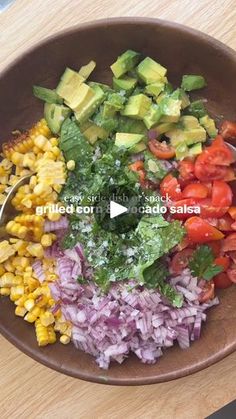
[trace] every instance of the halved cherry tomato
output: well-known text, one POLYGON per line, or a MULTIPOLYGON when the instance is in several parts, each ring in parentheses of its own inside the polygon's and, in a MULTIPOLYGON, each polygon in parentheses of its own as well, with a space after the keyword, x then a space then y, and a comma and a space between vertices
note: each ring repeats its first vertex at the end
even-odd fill
POLYGON ((195 216, 194 216, 190 218, 185 222, 185 228, 186 226, 188 236, 191 241, 195 243, 206 243, 210 241, 221 240, 224 236, 224 234, 211 225, 206 221, 199 217, 195 216))
POLYGON ((227 270, 227 274, 232 283, 236 283, 236 270, 235 268, 233 269, 229 269, 227 270))
POLYGON ((170 159, 174 157, 175 155, 175 150, 172 146, 167 144, 165 141, 161 142, 155 139, 153 139, 148 142, 148 146, 150 150, 157 158, 164 159, 170 159))
POLYGON ((183 193, 183 197, 186 198, 206 198, 208 194, 208 188, 204 184, 198 183, 190 183, 184 188, 183 193))
POLYGON ((212 143, 212 145, 208 147, 204 150, 208 155, 206 158, 207 163, 215 165, 219 165, 228 166, 235 161, 232 150, 229 147, 224 141, 222 136, 218 135, 212 143))
POLYGON ((231 230, 234 230, 235 232, 236 228, 236 221, 234 221, 231 225, 231 230))
POLYGON ((226 237, 222 242, 222 251, 224 252, 235 251, 236 249, 236 233, 232 233, 226 237))
POLYGON ((225 178, 227 174, 227 167, 214 165, 207 162, 208 152, 207 154, 204 150, 197 158, 195 164, 194 172, 197 179, 201 181, 207 181, 225 179, 225 178))
POLYGON ((205 243, 210 247, 215 257, 218 257, 220 253, 221 249, 221 242, 219 241, 213 241, 205 243))
POLYGON ((179 252, 187 248, 188 247, 194 248, 195 246, 196 245, 192 243, 187 236, 187 234, 182 240, 176 247, 175 249, 179 252))
POLYGON ((235 222, 227 212, 226 214, 222 216, 222 217, 217 220, 217 228, 222 231, 231 231, 233 230, 232 225, 235 222))
POLYGON ((190 159, 186 158, 179 162, 178 171, 179 169, 180 178, 185 181, 186 180, 191 180, 195 179, 194 168, 194 161, 190 159))
MULTIPOLYGON (((199 206, 194 198, 187 198, 185 199, 179 200, 171 203, 170 208, 170 212, 172 216, 172 218, 180 220, 185 220, 190 217, 191 217, 196 214, 200 214, 199 213, 198 211, 194 212, 194 208, 199 206), (192 207, 190 212, 189 213, 188 211, 188 207, 189 207, 192 207)), ((189 208, 189 212, 190 211, 190 208, 189 208)))
POLYGON ((230 280, 228 275, 224 272, 223 272, 216 275, 213 280, 214 282, 215 288, 220 289, 224 289, 230 287, 232 285, 232 281, 230 280))
POLYGON ((188 265, 188 263, 194 251, 195 250, 187 248, 175 254, 171 261, 171 268, 174 274, 178 274, 182 272, 188 265))
POLYGON ((206 282, 205 286, 204 286, 202 291, 200 295, 199 296, 199 302, 202 303, 203 303, 209 300, 214 298, 214 292, 215 286, 213 281, 208 281, 210 282, 206 282))
POLYGON ((211 197, 212 193, 212 186, 213 186, 212 182, 208 181, 210 182, 208 182, 204 181, 206 182, 201 182, 201 184, 205 186, 207 188, 208 192, 208 193, 207 197, 211 197))
POLYGON ((223 180, 226 182, 230 182, 236 179, 235 170, 231 167, 225 167, 225 171, 224 176, 222 179, 223 180))
POLYGON ((227 120, 223 122, 220 128, 220 133, 223 137, 225 139, 236 139, 236 122, 228 121, 227 120))
POLYGON ((236 206, 233 206, 229 208, 228 212, 234 221, 235 219, 236 221, 236 206))
POLYGON ((134 162, 129 165, 130 170, 137 172, 138 171, 144 169, 144 162, 142 160, 138 160, 134 162))
POLYGON ((160 191, 162 196, 165 197, 169 196, 172 200, 176 201, 181 199, 182 198, 182 194, 180 186, 178 181, 172 174, 168 174, 162 181, 160 185, 160 191))
POLYGON ((230 264, 230 260, 229 257, 225 256, 221 256, 217 257, 214 261, 214 264, 223 268, 223 272, 227 270, 228 269, 230 264))
POLYGON ((198 201, 197 205, 200 207, 200 213, 202 218, 219 218, 223 216, 228 210, 228 205, 227 207, 223 207, 217 206, 217 207, 212 205, 212 201, 210 198, 207 198, 199 200, 198 201))
POLYGON ((216 180, 213 182, 212 195, 212 202, 213 206, 225 207, 229 207, 232 203, 232 200, 233 196, 231 188, 226 182, 220 180, 216 180))

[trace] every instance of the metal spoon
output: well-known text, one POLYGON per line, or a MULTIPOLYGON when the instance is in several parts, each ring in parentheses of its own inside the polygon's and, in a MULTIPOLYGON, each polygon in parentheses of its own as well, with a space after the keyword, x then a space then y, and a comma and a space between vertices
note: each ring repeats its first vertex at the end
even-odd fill
POLYGON ((30 174, 23 177, 15 184, 12 187, 9 191, 1 207, 0 212, 0 240, 6 238, 8 235, 6 231, 5 227, 8 221, 14 217, 17 213, 17 211, 13 206, 11 202, 13 198, 20 186, 27 184, 32 174, 30 174))

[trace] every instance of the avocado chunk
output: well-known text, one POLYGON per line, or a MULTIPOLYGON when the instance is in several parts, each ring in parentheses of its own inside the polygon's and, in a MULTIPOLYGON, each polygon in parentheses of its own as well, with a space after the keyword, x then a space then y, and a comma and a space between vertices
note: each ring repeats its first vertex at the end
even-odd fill
POLYGON ((138 63, 140 58, 140 54, 132 50, 128 50, 125 52, 120 56, 118 58, 110 67, 113 73, 116 78, 119 78, 129 71, 133 69, 137 64, 138 63))
POLYGON ((181 104, 181 100, 166 96, 159 104, 160 112, 162 116, 161 117, 161 122, 170 122, 170 123, 174 122, 178 122, 179 118, 180 118, 181 104))
POLYGON ((207 115, 206 115, 200 118, 200 124, 204 127, 207 132, 208 135, 212 138, 214 138, 218 133, 218 131, 215 124, 215 121, 207 115))
POLYGON ((190 91, 198 89, 200 89, 206 86, 207 84, 203 76, 199 75, 184 75, 182 79, 181 88, 186 91, 190 91))
POLYGON ((108 132, 106 130, 90 121, 86 121, 84 124, 80 125, 80 128, 81 132, 88 141, 93 145, 99 139, 105 140, 108 136, 108 132))
POLYGON ((123 116, 120 116, 119 119, 119 123, 117 128, 118 132, 134 133, 139 134, 147 134, 147 129, 142 120, 138 120, 123 116))
POLYGON ((186 144, 182 143, 184 144, 180 144, 175 150, 176 154, 176 158, 177 160, 181 160, 184 158, 189 157, 193 157, 199 154, 201 154, 202 150, 202 143, 197 143, 189 147, 186 144))
POLYGON ((129 149, 130 152, 133 153, 140 153, 144 151, 144 149, 145 151, 147 147, 144 141, 140 141, 140 142, 129 149))
POLYGON ((33 88, 33 93, 35 97, 47 103, 63 104, 63 99, 57 94, 55 90, 50 89, 34 85, 33 88))
POLYGON ((85 121, 93 115, 97 110, 100 105, 101 105, 105 98, 105 94, 101 87, 99 86, 94 85, 94 88, 88 87, 92 90, 93 94, 92 96, 91 94, 89 100, 83 101, 83 105, 82 102, 79 107, 78 105, 75 111, 75 117, 78 122, 81 123, 85 121))
POLYGON ((167 69, 162 66, 151 58, 150 57, 146 57, 143 61, 141 61, 137 67, 137 73, 141 80, 148 84, 162 81, 166 80, 164 78, 167 72, 167 69))
POLYGON ((206 109, 204 105, 203 100, 197 100, 193 102, 186 108, 185 113, 189 114, 199 119, 199 118, 204 117, 207 113, 206 109))
POLYGON ((90 81, 89 80, 88 85, 91 87, 96 89, 98 87, 103 90, 104 93, 108 94, 113 92, 113 90, 109 85, 97 82, 90 81))
POLYGON ((51 103, 45 103, 44 108, 44 116, 48 125, 50 129, 54 134, 58 134, 60 132, 61 126, 64 120, 70 115, 71 111, 69 108, 62 105, 51 103))
POLYGON ((95 68, 96 66, 96 62, 92 60, 88 63, 88 64, 81 67, 78 73, 81 76, 85 79, 87 79, 91 74, 95 68))
POLYGON ((144 92, 148 95, 155 97, 158 97, 160 93, 164 91, 165 85, 165 83, 163 82, 154 82, 156 83, 152 83, 145 86, 145 88, 144 92))
POLYGON ((157 124, 160 119, 162 115, 160 108, 160 106, 153 104, 150 108, 148 112, 145 116, 143 120, 145 124, 148 129, 152 128, 155 124, 157 124))
POLYGON ((78 93, 79 88, 84 81, 84 78, 76 72, 70 69, 71 68, 66 68, 66 69, 61 78, 61 80, 56 89, 56 93, 66 101, 69 102, 75 97, 79 94, 78 93))
POLYGON ((159 124, 158 124, 152 128, 152 129, 156 130, 157 134, 157 135, 161 135, 175 128, 175 124, 173 123, 161 123, 159 124))
POLYGON ((138 79, 127 76, 123 76, 125 77, 119 79, 115 77, 113 77, 113 86, 114 90, 119 91, 121 90, 126 92, 124 93, 128 95, 131 94, 136 86, 137 82, 137 80, 138 79))
POLYGON ((180 100, 181 100, 181 109, 183 109, 187 108, 190 104, 190 100, 188 95, 183 89, 179 88, 172 94, 172 97, 173 99, 176 94, 176 98, 180 100))
POLYGON ((117 132, 115 138, 115 145, 118 147, 124 147, 128 149, 129 149, 134 146, 141 142, 144 138, 144 135, 138 134, 121 133, 117 132))
POLYGON ((107 99, 104 103, 103 112, 104 117, 111 117, 115 115, 117 113, 115 112, 121 111, 124 107, 124 103, 126 102, 126 98, 118 93, 112 93, 108 95, 107 99))
POLYGON ((206 133, 205 129, 201 126, 196 118, 192 116, 182 116, 179 121, 178 127, 174 128, 174 129, 167 132, 165 134, 171 141, 172 146, 176 149, 180 145, 184 144, 187 146, 200 142, 206 142, 206 133))
POLYGON ((117 115, 112 116, 108 117, 109 116, 104 116, 104 106, 102 105, 97 113, 94 114, 92 118, 93 122, 100 127, 101 127, 109 133, 114 132, 112 131, 117 131, 118 126, 119 122, 119 119, 117 115))
POLYGON ((145 152, 145 156, 144 167, 146 171, 146 175, 148 179, 154 182, 155 182, 164 178, 169 171, 166 167, 164 163, 160 160, 154 157, 151 153, 147 152, 145 152))
POLYGON ((151 105, 151 99, 149 98, 145 95, 141 93, 141 94, 130 96, 126 105, 124 109, 121 113, 122 115, 137 119, 143 119, 149 110, 151 105))
POLYGON ((85 108, 85 107, 90 101, 93 98, 95 94, 94 90, 91 87, 84 83, 82 83, 76 92, 71 97, 69 101, 67 99, 65 102, 70 108, 74 110, 75 114, 78 112, 78 113, 85 108))

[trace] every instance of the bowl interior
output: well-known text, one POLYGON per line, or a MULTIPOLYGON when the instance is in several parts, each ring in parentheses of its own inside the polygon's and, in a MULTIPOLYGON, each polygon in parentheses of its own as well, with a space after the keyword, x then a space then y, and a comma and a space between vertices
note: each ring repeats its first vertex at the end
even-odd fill
MULTIPOLYGON (((219 120, 223 118, 234 119, 236 106, 236 85, 234 81, 236 73, 236 56, 234 52, 217 41, 198 32, 170 23, 158 20, 129 18, 94 22, 58 35, 37 46, 11 65, 0 77, 0 121, 1 143, 7 141, 14 129, 26 129, 43 116, 43 105, 32 96, 32 85, 37 84, 53 88, 57 85, 59 78, 66 66, 76 69, 93 59, 98 63, 92 79, 103 82, 111 82, 111 73, 109 67, 119 54, 128 48, 139 51, 145 56, 149 55, 168 68, 168 79, 174 84, 179 85, 183 74, 203 74, 208 82, 208 86, 195 96, 207 98, 207 107, 210 113, 219 120)), ((204 327, 201 339, 193 344, 191 348, 184 352, 177 347, 167 350, 164 357, 155 365, 142 365, 134 355, 122 365, 114 365, 107 371, 100 370, 90 356, 76 350, 72 345, 66 346, 58 344, 43 348, 37 347, 33 327, 22 320, 14 316, 14 305, 2 297, 0 301, 0 330, 9 340, 29 355, 48 366, 70 375, 88 380, 113 384, 142 384, 164 381, 186 375, 210 365, 236 349, 236 340, 235 325, 236 315, 232 309, 236 302, 236 288, 221 293, 221 305, 210 310, 207 323, 204 327)))

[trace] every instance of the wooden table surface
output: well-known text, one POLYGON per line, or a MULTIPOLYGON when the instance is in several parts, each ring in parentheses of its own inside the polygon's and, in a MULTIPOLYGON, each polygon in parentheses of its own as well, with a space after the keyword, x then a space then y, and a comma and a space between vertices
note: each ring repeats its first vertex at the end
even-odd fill
MULTIPOLYGON (((120 387, 92 384, 61 375, 37 363, 21 353, 1 337, 0 342, 1 419, 57 418, 63 419, 86 418, 116 419, 124 418, 173 418, 178 419, 203 418, 236 398, 236 352, 216 365, 192 376, 167 383, 142 387, 120 387)), ((202 30, 236 49, 236 0, 171 0, 117 0, 17 0, 12 6, 0 15, 0 71, 25 50, 36 42, 57 31, 83 22, 106 17, 131 16, 150 16, 175 21, 202 30)))

